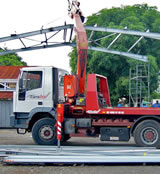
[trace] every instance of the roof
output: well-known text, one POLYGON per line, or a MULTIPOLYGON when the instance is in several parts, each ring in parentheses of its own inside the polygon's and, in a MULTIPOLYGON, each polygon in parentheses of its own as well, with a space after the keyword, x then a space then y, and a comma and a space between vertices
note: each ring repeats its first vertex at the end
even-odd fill
POLYGON ((25 66, 0 66, 0 79, 17 79, 20 71, 20 67, 21 68, 25 66))
MULTIPOLYGON (((21 68, 25 66, 0 66, 0 79, 17 79, 20 71, 20 67, 21 68)), ((0 91, 0 100, 8 100, 13 99, 13 92, 9 91, 0 91)))
POLYGON ((8 100, 13 98, 13 92, 0 92, 0 100, 8 100))

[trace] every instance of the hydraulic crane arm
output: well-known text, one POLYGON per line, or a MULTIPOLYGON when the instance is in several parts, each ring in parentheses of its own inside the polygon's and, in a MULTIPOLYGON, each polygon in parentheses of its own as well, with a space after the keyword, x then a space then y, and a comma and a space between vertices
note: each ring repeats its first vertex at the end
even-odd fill
POLYGON ((70 10, 71 18, 74 18, 75 20, 76 27, 75 28, 76 33, 77 51, 78 55, 77 66, 77 75, 79 79, 80 87, 80 89, 79 94, 82 95, 84 94, 85 85, 86 69, 87 60, 88 48, 88 42, 85 28, 84 27, 82 21, 83 23, 84 17, 83 18, 82 13, 79 7, 80 5, 81 4, 77 1, 72 1, 72 4, 70 10))

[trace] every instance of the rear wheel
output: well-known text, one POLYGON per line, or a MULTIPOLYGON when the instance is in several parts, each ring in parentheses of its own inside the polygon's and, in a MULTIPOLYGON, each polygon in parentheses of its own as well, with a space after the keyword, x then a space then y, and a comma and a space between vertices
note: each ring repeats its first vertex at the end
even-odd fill
POLYGON ((44 119, 40 119, 38 122, 37 121, 34 125, 32 129, 32 136, 36 144, 43 145, 56 145, 57 143, 56 125, 56 121, 55 119, 47 118, 42 118, 44 119))
POLYGON ((144 121, 137 125, 134 131, 134 139, 137 145, 140 146, 156 147, 160 146, 160 125, 157 121, 153 120, 144 120, 144 121))

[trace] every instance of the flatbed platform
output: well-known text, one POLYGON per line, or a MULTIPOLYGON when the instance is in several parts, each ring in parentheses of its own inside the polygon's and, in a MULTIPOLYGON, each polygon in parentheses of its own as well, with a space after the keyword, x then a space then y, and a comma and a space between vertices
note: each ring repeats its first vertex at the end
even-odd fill
POLYGON ((92 114, 113 115, 160 115, 160 108, 156 108, 150 107, 146 108, 142 107, 108 107, 104 108, 100 108, 99 110, 95 111, 86 111, 87 113, 92 114))

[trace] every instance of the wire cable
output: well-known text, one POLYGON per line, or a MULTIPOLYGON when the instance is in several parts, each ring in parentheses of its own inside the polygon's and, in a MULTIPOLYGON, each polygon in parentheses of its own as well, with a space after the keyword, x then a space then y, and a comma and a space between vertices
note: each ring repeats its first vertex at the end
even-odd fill
POLYGON ((54 20, 51 21, 41 26, 41 29, 43 29, 49 25, 54 23, 62 19, 67 16, 69 15, 66 14, 64 15, 59 17, 54 19, 54 20))

